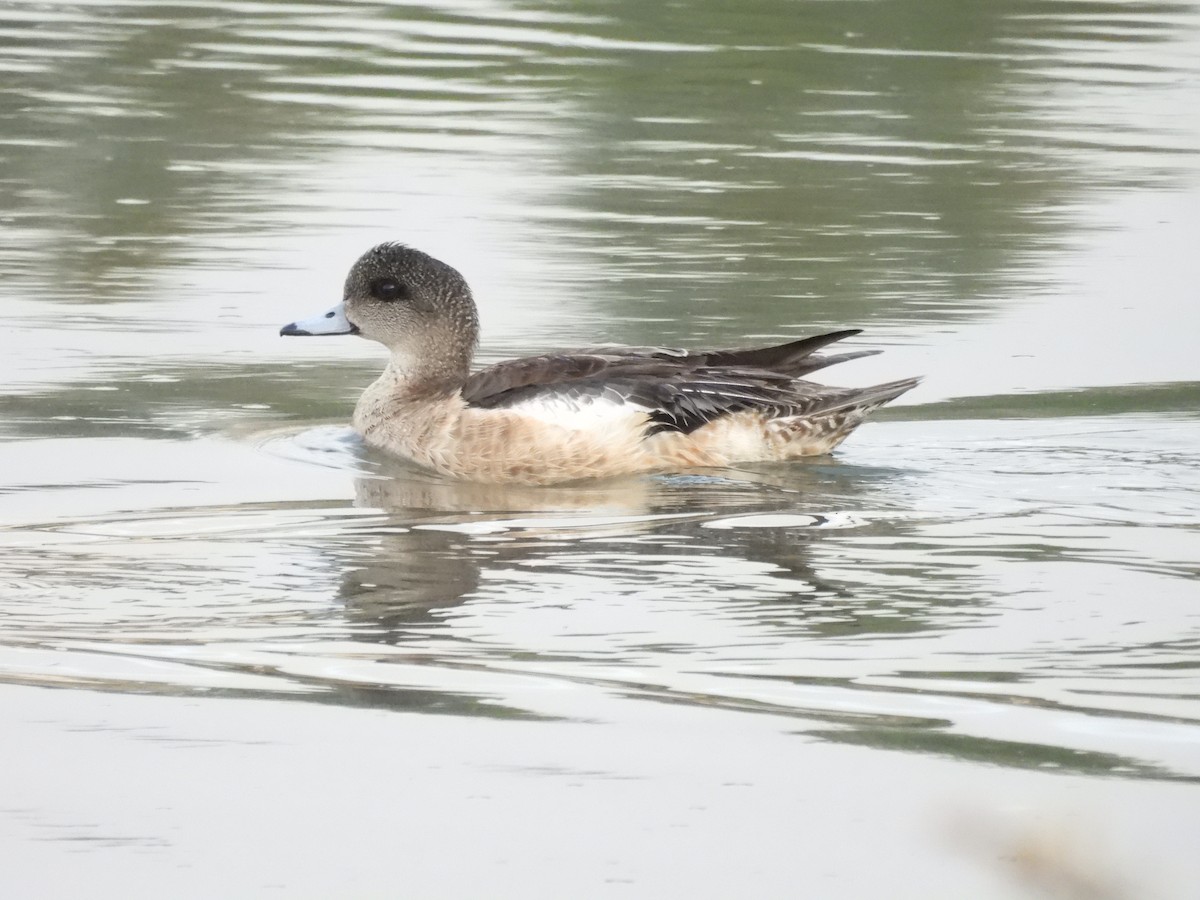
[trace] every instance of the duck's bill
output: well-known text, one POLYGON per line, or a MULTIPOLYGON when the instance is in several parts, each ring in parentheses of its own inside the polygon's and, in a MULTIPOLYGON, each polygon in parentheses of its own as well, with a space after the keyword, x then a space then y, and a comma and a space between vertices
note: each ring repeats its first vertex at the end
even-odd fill
POLYGON ((289 323, 280 329, 280 336, 308 336, 357 334, 360 329, 346 318, 343 304, 339 304, 330 310, 322 314, 309 319, 289 323))

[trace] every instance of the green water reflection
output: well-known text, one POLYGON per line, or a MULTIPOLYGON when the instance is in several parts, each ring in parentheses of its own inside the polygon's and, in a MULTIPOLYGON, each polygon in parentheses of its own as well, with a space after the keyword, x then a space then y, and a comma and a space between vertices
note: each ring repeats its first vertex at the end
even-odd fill
POLYGON ((1046 251, 1063 232, 1057 211, 1085 189, 1176 179, 1195 170, 1149 103, 1115 108, 1105 97, 1167 79, 1182 23, 1195 24, 1189 4, 967 4, 944 2, 698 4, 686 10, 627 2, 481 11, 456 6, 294 5, 65 8, 54 14, 17 4, 7 39, 16 65, 0 115, 6 139, 0 200, 17 235, 4 260, 24 288, 46 299, 98 302, 138 296, 152 288, 154 269, 213 265, 213 250, 262 242, 305 221, 321 232, 368 223, 416 241, 425 229, 422 176, 434 164, 477 182, 521 175, 520 190, 498 186, 507 229, 533 223, 551 234, 572 275, 562 302, 597 294, 621 339, 643 335, 646 319, 663 318, 669 336, 761 329, 915 316, 924 320, 986 309, 1010 288, 1006 277, 1022 254, 1046 251), (364 198, 374 181, 388 204, 364 198), (364 172, 349 179, 337 157, 364 172))

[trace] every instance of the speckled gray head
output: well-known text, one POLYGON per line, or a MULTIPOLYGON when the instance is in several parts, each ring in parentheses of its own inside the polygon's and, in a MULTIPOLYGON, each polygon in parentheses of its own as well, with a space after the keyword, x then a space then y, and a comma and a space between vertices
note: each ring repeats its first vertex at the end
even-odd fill
POLYGON ((382 343, 392 351, 394 362, 406 368, 462 369, 465 374, 478 340, 478 318, 470 290, 459 271, 425 253, 398 243, 382 243, 363 254, 352 267, 345 282, 343 302, 317 317, 288 324, 281 329, 280 335, 299 336, 357 334, 382 343))

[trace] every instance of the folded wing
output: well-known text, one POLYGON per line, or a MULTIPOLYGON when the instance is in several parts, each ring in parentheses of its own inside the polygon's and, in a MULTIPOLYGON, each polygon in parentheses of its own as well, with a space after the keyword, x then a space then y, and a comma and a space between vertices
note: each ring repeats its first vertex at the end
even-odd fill
POLYGON ((689 433, 722 416, 745 410, 760 410, 772 417, 816 416, 852 407, 880 405, 915 385, 916 379, 859 389, 832 388, 801 380, 802 376, 838 362, 870 355, 879 351, 855 351, 828 356, 817 354, 820 349, 860 331, 847 329, 772 347, 691 352, 666 348, 630 347, 598 347, 504 362, 473 374, 461 390, 467 406, 486 409, 516 409, 549 420, 583 412, 644 412, 648 419, 646 436, 667 431, 689 433))

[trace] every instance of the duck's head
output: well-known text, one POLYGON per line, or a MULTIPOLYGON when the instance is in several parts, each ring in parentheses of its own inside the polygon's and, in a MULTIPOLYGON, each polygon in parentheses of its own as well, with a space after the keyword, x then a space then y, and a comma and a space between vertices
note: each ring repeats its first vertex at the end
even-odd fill
POLYGON ((468 285, 457 270, 428 255, 398 243, 383 243, 366 252, 353 264, 345 283, 343 301, 322 315, 284 325, 279 334, 286 336, 305 336, 355 334, 380 342, 390 349, 394 362, 404 369, 419 370, 434 368, 466 374, 478 340, 478 316, 468 285))

